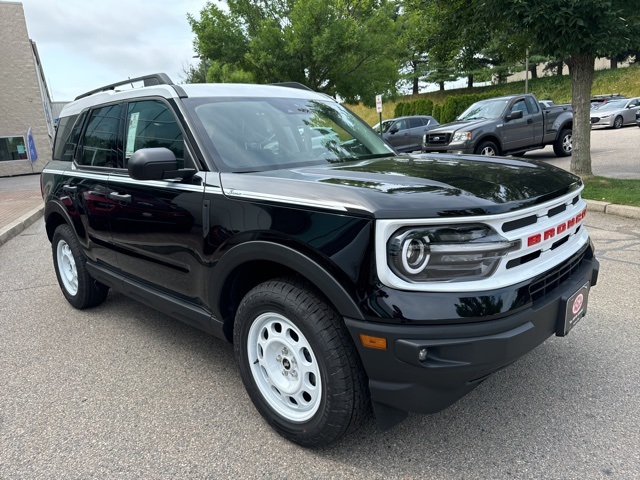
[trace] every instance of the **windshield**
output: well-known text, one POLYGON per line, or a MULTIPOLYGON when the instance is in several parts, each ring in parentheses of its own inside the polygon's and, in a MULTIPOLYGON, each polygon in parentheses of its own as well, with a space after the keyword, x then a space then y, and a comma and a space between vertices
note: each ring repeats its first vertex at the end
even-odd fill
POLYGON ((290 98, 191 98, 184 101, 193 118, 196 129, 213 154, 212 157, 222 171, 251 171, 293 167, 314 164, 341 162, 394 155, 393 151, 377 134, 345 108, 335 102, 290 98))
POLYGON ((490 119, 501 117, 508 103, 508 99, 497 99, 495 100, 486 100, 477 102, 473 104, 466 110, 462 114, 457 117, 457 120, 463 120, 490 119))
POLYGON ((607 109, 622 109, 624 108, 627 101, 628 100, 613 100, 615 101, 610 101, 598 107, 598 109, 602 110, 607 109))

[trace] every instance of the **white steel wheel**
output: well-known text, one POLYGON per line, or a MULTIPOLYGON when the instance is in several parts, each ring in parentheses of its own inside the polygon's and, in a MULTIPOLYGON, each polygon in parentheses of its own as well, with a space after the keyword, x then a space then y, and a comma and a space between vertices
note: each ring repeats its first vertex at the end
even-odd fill
POLYGON ((71 296, 75 296, 78 291, 78 274, 74 257, 70 247, 64 240, 60 240, 57 245, 56 251, 57 261, 61 282, 66 290, 71 296))
POLYGON ((306 338, 296 325, 280 314, 269 312, 257 317, 251 326, 247 340, 248 359, 251 366, 251 372, 257 386, 267 403, 280 415, 290 422, 304 422, 312 418, 318 410, 322 394, 322 384, 318 362, 311 346, 306 338))
POLYGON ((357 427, 370 409, 367 380, 356 350, 342 318, 315 287, 304 280, 296 277, 283 277, 267 281, 254 287, 243 298, 236 313, 233 335, 234 351, 242 379, 248 394, 259 413, 282 436, 304 447, 317 447, 330 444, 357 427))
POLYGON ((109 288, 92 278, 86 264, 87 260, 73 230, 67 224, 62 224, 55 229, 52 239, 52 255, 57 278, 63 294, 70 304, 79 309, 94 307, 104 302, 107 297, 109 288))

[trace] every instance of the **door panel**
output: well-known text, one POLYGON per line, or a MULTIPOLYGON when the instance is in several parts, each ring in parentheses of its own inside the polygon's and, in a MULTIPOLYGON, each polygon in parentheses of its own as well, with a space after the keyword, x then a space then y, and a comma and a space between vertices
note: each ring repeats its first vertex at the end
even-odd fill
POLYGON ((503 131, 503 150, 515 150, 521 148, 525 148, 531 145, 532 138, 534 137, 534 127, 533 116, 529 113, 524 99, 518 99, 513 103, 505 116, 503 131), (523 118, 506 121, 506 116, 517 110, 523 110, 523 118))

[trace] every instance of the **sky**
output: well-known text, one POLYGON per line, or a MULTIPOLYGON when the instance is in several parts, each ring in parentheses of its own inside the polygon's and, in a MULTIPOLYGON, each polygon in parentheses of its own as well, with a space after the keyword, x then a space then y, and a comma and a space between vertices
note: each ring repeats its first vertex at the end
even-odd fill
POLYGON ((162 72, 167 74, 176 83, 182 82, 185 68, 198 62, 193 51, 193 34, 187 20, 187 12, 198 18, 208 0, 20 0, 23 4, 29 36, 36 43, 51 96, 53 101, 69 101, 83 93, 108 84, 148 74, 162 72))

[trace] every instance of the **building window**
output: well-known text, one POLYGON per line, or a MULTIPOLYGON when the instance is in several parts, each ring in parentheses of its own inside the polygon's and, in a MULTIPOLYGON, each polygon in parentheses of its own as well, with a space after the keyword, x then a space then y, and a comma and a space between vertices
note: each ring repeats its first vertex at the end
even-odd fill
POLYGON ((23 136, 15 136, 13 137, 0 137, 0 161, 24 160, 28 159, 28 154, 26 146, 26 142, 23 136))

